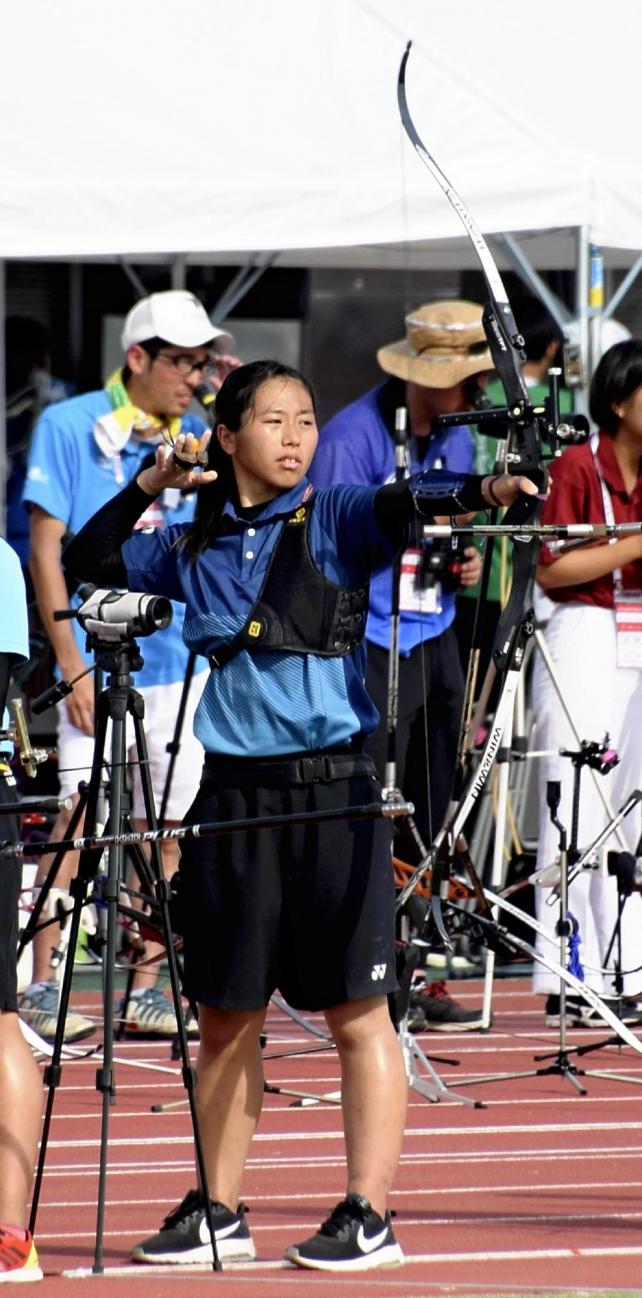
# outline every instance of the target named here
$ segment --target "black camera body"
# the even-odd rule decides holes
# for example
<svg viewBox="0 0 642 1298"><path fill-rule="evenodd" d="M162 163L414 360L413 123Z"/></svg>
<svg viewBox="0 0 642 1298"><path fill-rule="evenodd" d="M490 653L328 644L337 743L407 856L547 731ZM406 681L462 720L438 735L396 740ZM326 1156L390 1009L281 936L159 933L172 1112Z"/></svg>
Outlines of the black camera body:
<svg viewBox="0 0 642 1298"><path fill-rule="evenodd" d="M418 580L423 589L428 589L440 583L443 591L452 592L460 588L462 567L464 562L464 545L460 537L444 538L427 538L423 540Z"/></svg>

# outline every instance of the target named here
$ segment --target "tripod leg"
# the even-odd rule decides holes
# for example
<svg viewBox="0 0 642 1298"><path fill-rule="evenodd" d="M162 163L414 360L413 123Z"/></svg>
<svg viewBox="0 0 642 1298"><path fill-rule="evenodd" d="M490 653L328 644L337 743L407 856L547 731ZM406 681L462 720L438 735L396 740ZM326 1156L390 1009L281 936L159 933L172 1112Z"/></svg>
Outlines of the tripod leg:
<svg viewBox="0 0 642 1298"><path fill-rule="evenodd" d="M155 841L151 845L151 858L154 876L155 893L158 903L173 1000L176 1015L178 1047L182 1064L182 1077L188 1099L194 1139L196 1161L200 1186L204 1199L205 1215L212 1242L213 1270L221 1270L221 1265L217 1250L214 1224L202 1141L195 1099L196 1074L190 1060L187 1036L182 1009L177 962L169 911L170 888L164 876L159 843ZM136 696L132 710L133 714L137 751L140 762L141 777L146 816L151 830L157 830L157 823L150 777L146 739L142 723L143 701L140 696Z"/></svg>
<svg viewBox="0 0 642 1298"><path fill-rule="evenodd" d="M96 1239L93 1272L100 1275L103 1270L103 1248L108 1147L109 1109L115 1098L115 1085L113 1069L113 1043L117 905L119 897L123 863L123 847L116 843L109 847L107 877L102 891L107 910L107 926L103 962L104 1011L104 1040L102 1065L96 1072L96 1088L102 1095L102 1112L97 1207ZM126 754L126 694L116 687L111 693L109 701L112 726L111 774L109 816L109 834L119 834L122 824L122 801Z"/></svg>
<svg viewBox="0 0 642 1298"><path fill-rule="evenodd" d="M50 1063L44 1071L44 1082L48 1089L38 1162L34 1181L29 1228L33 1234L35 1228L56 1091L62 1076L61 1060L73 972L74 957L79 933L82 907L87 898L88 884L95 875L102 853L100 847L81 852L77 877L71 882L70 892L74 899L74 905L69 919L70 933L67 955L64 963L58 1015ZM88 788L85 822L85 834L91 833L95 825L100 787L108 717L106 704L100 698L98 702L96 721L96 735L92 771Z"/></svg>
<svg viewBox="0 0 642 1298"><path fill-rule="evenodd" d="M196 656L194 650L190 650L186 667L173 737L166 747L170 759L168 765L158 818L160 827L165 825L166 814L176 761L180 748L180 738L184 723L185 712L195 668Z"/></svg>
<svg viewBox="0 0 642 1298"><path fill-rule="evenodd" d="M120 1040L124 1035L126 1026L127 1016L136 974L136 967L144 951L144 943L140 937L140 948L137 952L132 946L127 973L126 984L122 1004L120 1021L117 1025L115 1032L115 1039ZM137 876L141 892L151 897L154 891L154 880L149 861L139 843L130 847L129 851L133 868ZM128 830L132 827L129 814L126 820ZM132 923L137 922L129 916ZM134 909L136 905L132 902Z"/></svg>

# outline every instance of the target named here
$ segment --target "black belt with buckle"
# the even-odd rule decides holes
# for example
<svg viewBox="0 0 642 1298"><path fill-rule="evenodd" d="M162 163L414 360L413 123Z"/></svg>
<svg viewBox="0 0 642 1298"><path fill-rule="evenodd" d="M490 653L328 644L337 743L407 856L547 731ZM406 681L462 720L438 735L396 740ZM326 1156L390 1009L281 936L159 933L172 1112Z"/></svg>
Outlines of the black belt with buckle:
<svg viewBox="0 0 642 1298"><path fill-rule="evenodd" d="M338 750L256 760L251 758L233 758L223 759L218 755L206 754L205 758L202 783L242 784L247 783L284 785L289 784L309 784L347 778L356 775L376 774L373 760L366 752Z"/></svg>

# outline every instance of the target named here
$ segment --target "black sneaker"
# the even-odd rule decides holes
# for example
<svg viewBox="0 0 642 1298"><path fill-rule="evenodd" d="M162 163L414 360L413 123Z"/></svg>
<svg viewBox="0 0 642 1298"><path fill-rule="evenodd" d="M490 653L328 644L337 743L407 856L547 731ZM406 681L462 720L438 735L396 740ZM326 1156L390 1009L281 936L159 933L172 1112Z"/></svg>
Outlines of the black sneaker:
<svg viewBox="0 0 642 1298"><path fill-rule="evenodd" d="M199 1191L190 1190L180 1204L165 1218L159 1232L133 1248L131 1255L134 1261L161 1264L187 1264L212 1262L211 1238L206 1219L203 1195ZM245 1205L239 1203L236 1214L218 1201L211 1201L217 1250L220 1259L247 1260L255 1258L256 1252L245 1218Z"/></svg>
<svg viewBox="0 0 642 1298"><path fill-rule="evenodd" d="M408 1027L411 1032L429 1031L474 1030L483 1027L483 1017L482 1010L467 1009L450 996L442 979L410 992L408 1016Z"/></svg>
<svg viewBox="0 0 642 1298"><path fill-rule="evenodd" d="M289 1246L285 1251L284 1258L301 1267L331 1271L353 1271L403 1265L404 1255L392 1232L390 1213L383 1219L376 1213L367 1199L352 1192L337 1205L317 1233L301 1243Z"/></svg>

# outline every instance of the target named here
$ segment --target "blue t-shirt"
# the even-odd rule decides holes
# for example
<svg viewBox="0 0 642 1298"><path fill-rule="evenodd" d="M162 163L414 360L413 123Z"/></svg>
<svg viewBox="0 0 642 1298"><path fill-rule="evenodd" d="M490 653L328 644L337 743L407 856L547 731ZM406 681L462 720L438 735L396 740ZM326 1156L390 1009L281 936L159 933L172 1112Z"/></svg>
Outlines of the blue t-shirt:
<svg viewBox="0 0 642 1298"><path fill-rule="evenodd" d="M310 652L242 651L221 669L212 669L196 713L194 731L206 751L243 757L267 756L325 748L347 742L356 732L371 733L379 717L364 687L365 652L363 644L344 657L324 658ZM131 587L186 601L184 632L187 643L205 654L231 640L244 624L261 589L273 550L286 518L312 494L306 479L296 487L271 501L250 522L238 517L230 501L225 508L225 529L207 549L191 562L177 543L185 528L175 527L149 535L137 531L125 543L122 551ZM393 548L378 526L373 511L374 487L338 487L315 493L308 533L311 554L318 569L334 583L353 588L366 584L373 569L391 561Z"/></svg>
<svg viewBox="0 0 642 1298"><path fill-rule="evenodd" d="M394 442L387 425L381 400L386 384L380 384L334 416L321 430L317 449L309 473L310 480L319 488L339 483L382 485L395 480ZM417 439L410 440L410 472L439 468L468 473L472 472L474 455L472 434L466 426L457 426L431 435L424 459L416 459ZM399 652L406 657L421 643L440 635L452 622L455 615L455 594L442 591L440 611L432 613L401 610L399 632ZM392 599L392 567L388 568L373 577L370 588L370 604L366 632L366 639L383 648L389 648Z"/></svg>
<svg viewBox="0 0 642 1298"><path fill-rule="evenodd" d="M65 524L70 534L75 534L87 520L137 474L143 461L155 450L152 443L132 436L116 456L108 456L101 451L94 436L95 421L113 409L105 390L100 390L75 397L47 408L37 422L30 450L26 483L23 495L24 502L36 505ZM182 638L183 608L177 605L171 626L139 642L145 665L136 675L136 684L142 687L174 682L184 678L189 651ZM192 521L196 496L183 497L178 490L170 490L153 502L138 526L164 529L174 524ZM182 430L200 435L206 426L198 417L188 414L182 418ZM74 630L79 649L88 665L92 660L85 647L86 635L76 620ZM75 597L70 602L77 608L79 600ZM199 663L196 670L204 670L205 664Z"/></svg>
<svg viewBox="0 0 642 1298"><path fill-rule="evenodd" d="M13 660L26 661L29 656L29 645L27 611L25 584L18 556L4 539L0 538L0 605L2 612L0 620L0 653L9 655ZM6 708L1 719L2 730L7 729L9 725L9 714ZM12 747L10 742L0 743L0 753L12 753Z"/></svg>

